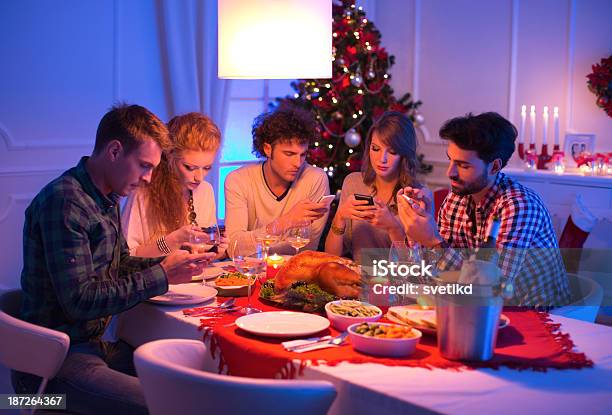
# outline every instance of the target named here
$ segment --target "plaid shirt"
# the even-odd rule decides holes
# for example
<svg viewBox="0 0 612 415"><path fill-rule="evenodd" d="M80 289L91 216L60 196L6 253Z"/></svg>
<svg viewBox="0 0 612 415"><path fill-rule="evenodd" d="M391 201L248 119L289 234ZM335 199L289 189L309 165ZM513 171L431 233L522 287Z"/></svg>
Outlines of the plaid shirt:
<svg viewBox="0 0 612 415"><path fill-rule="evenodd" d="M514 305L545 307L566 305L570 298L568 282L549 214L541 199L536 193L507 177L503 173L499 173L492 187L482 200L476 206L471 196L460 196L451 192L444 201L438 216L438 224L441 235L451 247L446 251L438 265L440 269L460 268L466 253L456 248L473 250L486 240L488 230L495 215L499 217L501 221L497 244L497 249L500 255L498 264L506 281L511 281L514 286L514 298L507 303Z"/></svg>
<svg viewBox="0 0 612 415"><path fill-rule="evenodd" d="M159 263L161 258L148 259L129 256L127 245L120 229L118 195L104 196L94 185L85 168L87 157L83 157L77 166L67 171L43 188L26 210L23 239L24 257L24 266L21 277L23 293L22 316L26 321L68 333L73 344L99 339L107 326L110 316L126 310L151 297L165 293L168 288L165 272Z"/></svg>

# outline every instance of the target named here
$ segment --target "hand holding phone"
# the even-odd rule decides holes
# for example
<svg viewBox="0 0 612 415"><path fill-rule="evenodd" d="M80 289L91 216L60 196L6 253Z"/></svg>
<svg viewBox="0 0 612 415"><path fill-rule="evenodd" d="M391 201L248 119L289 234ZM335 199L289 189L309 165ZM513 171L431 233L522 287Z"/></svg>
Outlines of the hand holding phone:
<svg viewBox="0 0 612 415"><path fill-rule="evenodd" d="M361 201L365 201L369 202L364 206L374 206L374 201L373 196L369 195L365 195L356 193L354 195L355 200Z"/></svg>
<svg viewBox="0 0 612 415"><path fill-rule="evenodd" d="M324 203L328 208L335 199L337 197L334 195L322 195L317 202L318 203Z"/></svg>

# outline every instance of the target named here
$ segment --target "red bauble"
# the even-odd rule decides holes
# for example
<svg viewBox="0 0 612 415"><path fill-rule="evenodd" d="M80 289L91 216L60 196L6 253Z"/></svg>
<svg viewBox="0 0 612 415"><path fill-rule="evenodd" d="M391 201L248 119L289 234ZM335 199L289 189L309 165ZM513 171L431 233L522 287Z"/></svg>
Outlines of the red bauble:
<svg viewBox="0 0 612 415"><path fill-rule="evenodd" d="M354 154L348 158L349 166L347 166L347 169L351 172L361 171L362 161L360 156L356 154Z"/></svg>
<svg viewBox="0 0 612 415"><path fill-rule="evenodd" d="M310 150L309 155L309 159L312 164L324 165L328 163L329 161L329 157L326 152L322 147L314 147L316 148Z"/></svg>

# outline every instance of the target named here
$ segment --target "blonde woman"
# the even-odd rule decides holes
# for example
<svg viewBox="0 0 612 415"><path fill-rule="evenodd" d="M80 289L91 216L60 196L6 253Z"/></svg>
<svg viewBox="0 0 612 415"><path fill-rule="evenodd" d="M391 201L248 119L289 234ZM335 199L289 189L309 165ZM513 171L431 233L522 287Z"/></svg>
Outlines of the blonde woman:
<svg viewBox="0 0 612 415"><path fill-rule="evenodd" d="M211 169L221 142L221 134L216 125L207 117L199 113L194 112L174 117L168 124L173 144L172 149L163 155L160 164L153 173L150 185L140 188L131 194L122 212L122 227L132 256L155 257L168 254L186 244L192 243L196 237L206 239L206 235L200 228L216 225L216 205L212 186L204 180ZM217 258L223 257L227 246L227 241L222 239Z"/></svg>
<svg viewBox="0 0 612 415"><path fill-rule="evenodd" d="M343 182L340 202L325 243L325 251L332 254L352 256L356 260L360 260L361 250L365 248L389 248L392 241L404 241L405 233L398 217L396 193L408 183L410 187L420 187L415 180L417 163L415 130L411 121L406 115L398 112L385 112L374 124L367 135L362 171L349 174ZM371 202L367 200L371 196Z"/></svg>

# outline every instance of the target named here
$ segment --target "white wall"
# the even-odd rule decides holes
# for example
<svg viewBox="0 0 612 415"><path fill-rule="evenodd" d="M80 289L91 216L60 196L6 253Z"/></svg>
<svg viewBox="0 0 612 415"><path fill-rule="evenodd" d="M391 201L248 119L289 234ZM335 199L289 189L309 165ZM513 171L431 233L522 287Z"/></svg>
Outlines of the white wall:
<svg viewBox="0 0 612 415"><path fill-rule="evenodd" d="M586 76L591 70L591 65L612 53L612 1L606 0L377 0L375 4L376 24L383 36L382 42L396 58L396 64L392 69L392 84L398 96L408 91L424 102L421 110L427 121L421 147L428 159L435 162L437 174L441 174L446 163L444 146L436 143L438 131L444 120L470 112L498 111L518 126L521 104L535 104L540 112L544 105L560 107L561 137L566 132L595 133L597 151L612 151L612 119L595 105L595 97L586 87ZM539 144L541 138L541 124L537 134Z"/></svg>
<svg viewBox="0 0 612 415"><path fill-rule="evenodd" d="M50 180L77 163L81 156L89 154L92 148L99 119L115 101L125 100L146 106L165 120L166 110L157 34L155 2L151 0L112 1L102 0L91 1L69 0L60 1L21 0L0 2L0 117L0 268L0 288L18 286L22 260L22 233L24 211L33 196Z"/></svg>

